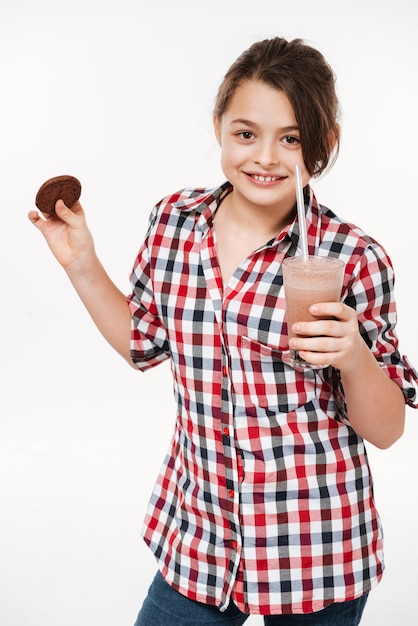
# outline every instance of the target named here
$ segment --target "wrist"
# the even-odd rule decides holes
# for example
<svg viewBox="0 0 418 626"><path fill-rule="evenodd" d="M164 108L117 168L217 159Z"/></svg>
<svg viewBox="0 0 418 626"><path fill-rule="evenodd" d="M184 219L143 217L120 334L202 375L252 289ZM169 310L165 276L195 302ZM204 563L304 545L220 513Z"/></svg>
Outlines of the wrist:
<svg viewBox="0 0 418 626"><path fill-rule="evenodd" d="M86 252L75 258L64 268L69 278L73 284L80 282L78 281L92 280L99 273L103 271L103 268L93 248L91 251Z"/></svg>

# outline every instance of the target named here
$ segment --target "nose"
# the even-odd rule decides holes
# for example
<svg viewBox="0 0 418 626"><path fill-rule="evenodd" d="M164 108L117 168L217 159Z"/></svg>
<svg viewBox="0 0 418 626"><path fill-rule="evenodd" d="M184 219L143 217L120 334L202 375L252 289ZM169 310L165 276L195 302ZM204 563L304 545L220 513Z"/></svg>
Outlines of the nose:
<svg viewBox="0 0 418 626"><path fill-rule="evenodd" d="M277 141L266 139L257 145L257 149L256 153L254 157L255 162L264 168L267 168L277 164L278 160L278 156Z"/></svg>

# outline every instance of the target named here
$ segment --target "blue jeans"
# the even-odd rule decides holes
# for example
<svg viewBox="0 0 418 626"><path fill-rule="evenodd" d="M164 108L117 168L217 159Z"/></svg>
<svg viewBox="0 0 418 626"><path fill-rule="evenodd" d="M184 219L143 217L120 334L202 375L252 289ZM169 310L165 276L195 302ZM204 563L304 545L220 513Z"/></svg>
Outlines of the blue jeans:
<svg viewBox="0 0 418 626"><path fill-rule="evenodd" d="M241 626L250 616L241 612L232 602L225 612L220 612L218 608L193 601L180 594L164 581L159 571L153 581L138 617L134 626ZM358 626L367 600L367 594L355 600L341 603L335 603L318 612L301 615L288 615L264 616L265 626Z"/></svg>

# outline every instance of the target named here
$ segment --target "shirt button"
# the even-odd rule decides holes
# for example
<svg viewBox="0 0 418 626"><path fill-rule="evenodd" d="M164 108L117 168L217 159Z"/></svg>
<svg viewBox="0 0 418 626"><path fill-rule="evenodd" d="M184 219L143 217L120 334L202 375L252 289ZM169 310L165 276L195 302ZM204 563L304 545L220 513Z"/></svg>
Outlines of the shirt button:
<svg viewBox="0 0 418 626"><path fill-rule="evenodd" d="M230 432L229 434L229 428L225 426L223 429L223 433L225 436L229 436Z"/></svg>
<svg viewBox="0 0 418 626"><path fill-rule="evenodd" d="M237 548L237 541L233 540L231 542L231 548L232 550L236 550Z"/></svg>
<svg viewBox="0 0 418 626"><path fill-rule="evenodd" d="M222 373L225 378L227 375L227 367L224 365L222 368Z"/></svg>
<svg viewBox="0 0 418 626"><path fill-rule="evenodd" d="M230 489L228 492L228 495L231 499L234 498L234 490Z"/></svg>

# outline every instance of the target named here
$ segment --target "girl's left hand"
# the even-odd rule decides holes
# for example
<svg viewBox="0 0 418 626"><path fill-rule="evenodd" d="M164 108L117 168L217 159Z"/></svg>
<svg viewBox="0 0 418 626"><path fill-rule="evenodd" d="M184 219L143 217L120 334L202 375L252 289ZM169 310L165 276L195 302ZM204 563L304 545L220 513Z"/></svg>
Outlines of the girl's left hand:
<svg viewBox="0 0 418 626"><path fill-rule="evenodd" d="M358 356L366 346L359 332L357 314L353 309L342 303L333 302L329 303L321 303L311 306L310 311L312 315L319 318L317 321L301 322L293 325L291 330L298 335L289 341L290 348L298 350L302 358L309 363L319 366L323 364L331 365L343 372L348 372L355 369ZM329 319L319 319L325 317Z"/></svg>

